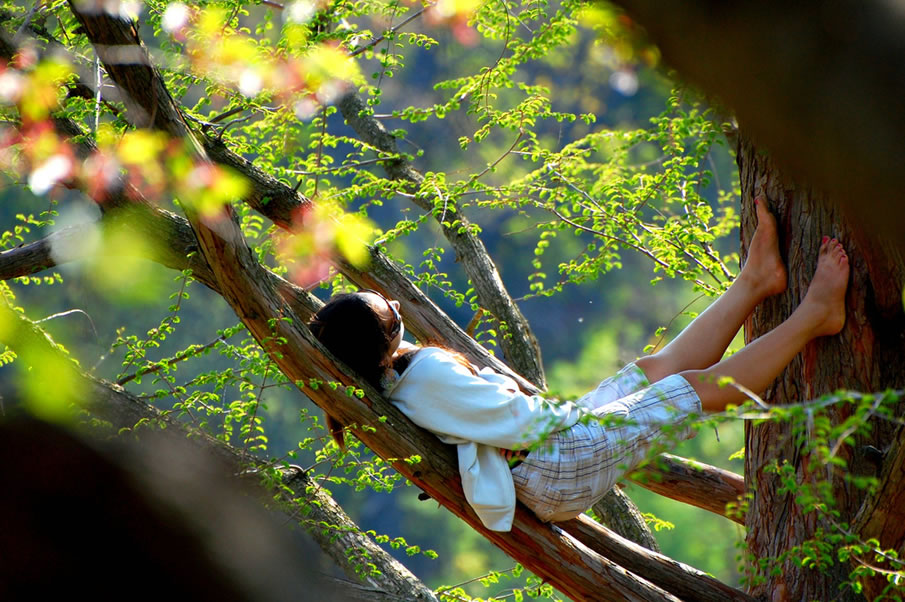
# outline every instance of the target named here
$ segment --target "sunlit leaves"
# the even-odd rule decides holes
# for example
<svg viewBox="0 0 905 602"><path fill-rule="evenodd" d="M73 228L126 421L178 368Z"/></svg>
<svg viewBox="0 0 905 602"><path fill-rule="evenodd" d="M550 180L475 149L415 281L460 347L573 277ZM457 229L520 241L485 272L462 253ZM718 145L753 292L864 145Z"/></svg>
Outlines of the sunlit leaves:
<svg viewBox="0 0 905 602"><path fill-rule="evenodd" d="M290 277L298 283L307 286L326 278L336 252L356 267L365 268L370 258L368 246L373 240L376 230L374 224L362 215L345 212L334 204L325 201L306 207L297 217L295 231L289 234L280 234L278 240L279 253L290 270Z"/></svg>
<svg viewBox="0 0 905 602"><path fill-rule="evenodd" d="M171 4L164 14L163 28L184 44L185 56L192 71L201 77L237 89L246 97L253 98L262 93L292 106L311 93L323 102L331 102L345 85L360 83L362 78L357 64L343 51L330 44L308 44L304 22L314 14L317 5L303 2L295 2L286 7L286 52L275 52L254 37L230 25L231 13L224 7L209 7L202 9L190 9L182 4Z"/></svg>
<svg viewBox="0 0 905 602"><path fill-rule="evenodd" d="M72 70L69 64L56 58L50 58L37 64L35 68L27 74L17 87L19 94L13 94L10 100L15 102L24 121L37 122L45 118L57 107L62 96L61 84L72 75ZM16 77L16 73L12 73L11 77Z"/></svg>

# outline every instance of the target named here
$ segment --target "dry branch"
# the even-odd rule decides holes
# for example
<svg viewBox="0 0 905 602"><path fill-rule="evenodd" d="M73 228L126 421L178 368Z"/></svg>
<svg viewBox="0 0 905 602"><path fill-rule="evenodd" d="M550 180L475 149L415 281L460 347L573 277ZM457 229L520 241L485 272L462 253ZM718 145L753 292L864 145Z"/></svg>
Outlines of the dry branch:
<svg viewBox="0 0 905 602"><path fill-rule="evenodd" d="M684 600L694 600L700 602L717 602L740 601L753 602L753 598L742 592L720 582L699 570L688 566L656 552L652 552L615 534L609 529L595 522L585 515L559 525L566 531L593 550L623 566L630 566L655 584Z"/></svg>

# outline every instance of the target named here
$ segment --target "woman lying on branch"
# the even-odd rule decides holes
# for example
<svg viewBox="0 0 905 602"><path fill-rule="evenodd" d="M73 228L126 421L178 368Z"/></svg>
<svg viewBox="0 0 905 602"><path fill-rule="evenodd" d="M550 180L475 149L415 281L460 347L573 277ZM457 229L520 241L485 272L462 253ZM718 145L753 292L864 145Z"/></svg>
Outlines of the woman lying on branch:
<svg viewBox="0 0 905 602"><path fill-rule="evenodd" d="M845 321L844 299L849 275L848 257L838 240L824 238L820 247L816 271L803 302L785 322L731 356L721 360L728 345L757 303L786 289L786 271L778 253L776 223L762 199L757 201L758 226L750 246L747 262L730 288L661 351L635 361L575 402L557 402L521 393L513 380L486 368L479 371L458 354L438 347L417 347L402 341L403 328L398 303L370 290L336 296L312 319L311 330L330 351L387 396L391 402L418 425L436 434L443 442L457 444L459 467L466 498L487 528L502 531L511 529L516 497L546 522L575 518L604 495L624 473L638 465L654 438L695 414L721 411L745 400L744 390L762 392L813 338L839 333ZM520 461L510 469L511 449Z"/></svg>

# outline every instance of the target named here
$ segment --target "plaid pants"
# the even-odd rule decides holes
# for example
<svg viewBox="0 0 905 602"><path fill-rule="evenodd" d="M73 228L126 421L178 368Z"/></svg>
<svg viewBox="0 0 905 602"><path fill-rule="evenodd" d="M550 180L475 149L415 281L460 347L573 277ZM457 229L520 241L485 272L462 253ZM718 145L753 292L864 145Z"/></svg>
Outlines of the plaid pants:
<svg viewBox="0 0 905 602"><path fill-rule="evenodd" d="M672 375L650 386L641 368L631 363L576 402L591 413L588 418L565 430L552 433L529 454L512 472L517 498L545 521L561 521L575 518L604 496L622 475L642 461L652 441L666 432L675 429L674 425L690 415L701 413L700 400L691 385L680 375ZM690 428L674 434L680 439L689 438L695 433Z"/></svg>

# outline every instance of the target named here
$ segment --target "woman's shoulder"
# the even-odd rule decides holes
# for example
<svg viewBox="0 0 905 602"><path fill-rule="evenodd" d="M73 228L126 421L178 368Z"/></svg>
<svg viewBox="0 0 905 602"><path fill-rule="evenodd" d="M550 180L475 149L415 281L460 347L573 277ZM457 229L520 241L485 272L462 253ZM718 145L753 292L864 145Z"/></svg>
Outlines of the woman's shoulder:
<svg viewBox="0 0 905 602"><path fill-rule="evenodd" d="M425 346L417 349L409 365L409 369L418 364L424 367L435 365L442 365L448 363L458 363L453 354L447 350L440 347L432 346Z"/></svg>
<svg viewBox="0 0 905 602"><path fill-rule="evenodd" d="M434 378L438 375L448 375L452 371L467 370L458 360L453 353L440 347L430 346L425 346L417 349L413 354L405 368L399 376L399 381L408 380L419 380L423 378Z"/></svg>
<svg viewBox="0 0 905 602"><path fill-rule="evenodd" d="M386 388L386 393L392 397L398 396L404 391L408 391L422 387L426 383L444 382L444 378L448 379L455 360L446 350L438 347L425 346L412 349L406 353L406 363L392 380L392 384Z"/></svg>

